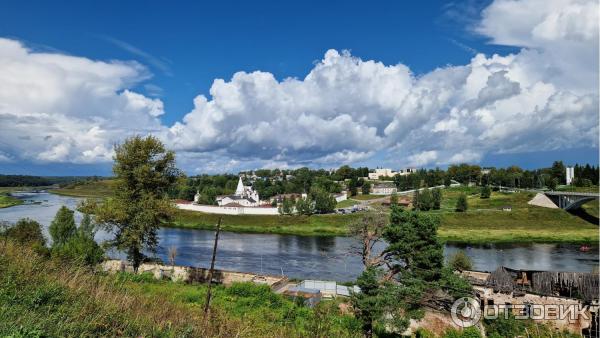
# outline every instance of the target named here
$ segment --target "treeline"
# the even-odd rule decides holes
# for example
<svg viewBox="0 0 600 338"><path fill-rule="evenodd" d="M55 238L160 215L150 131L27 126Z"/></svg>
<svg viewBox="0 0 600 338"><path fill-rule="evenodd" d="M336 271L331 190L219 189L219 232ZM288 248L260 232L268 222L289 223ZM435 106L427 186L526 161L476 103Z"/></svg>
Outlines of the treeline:
<svg viewBox="0 0 600 338"><path fill-rule="evenodd" d="M0 174L0 187L36 187L56 185L64 186L75 182L88 181L96 181L102 179L101 177L97 176L41 176L19 175L4 175Z"/></svg>
<svg viewBox="0 0 600 338"><path fill-rule="evenodd" d="M330 193L339 193L348 187L356 192L357 187L362 187L364 181L363 177L368 176L369 169L365 167L359 168L352 168L348 166L343 166L336 170L328 170L322 169L314 170L305 167L293 170L267 169L262 169L251 172L240 172L245 185L251 185L259 194L261 199L265 200L280 194L309 194L313 191L324 191ZM231 174L221 174L219 175L207 175L193 176L181 181L170 192L171 197L188 200L192 200L196 192L200 192L200 204L216 204L216 196L234 193L240 176ZM343 183L348 180L348 184Z"/></svg>
<svg viewBox="0 0 600 338"><path fill-rule="evenodd" d="M265 200L280 194L307 194L316 189L331 193L337 193L347 190L352 197L361 191L368 194L371 184L366 179L370 170L366 167L353 168L346 165L334 170L301 168L292 170L269 169L241 172L237 175L231 174L191 176L182 180L168 192L172 198L192 200L196 192L200 192L200 203L205 204L216 204L216 196L234 193L241 174L245 185L252 185L258 192L261 198ZM444 185L449 186L453 181L466 185L488 186L530 189L540 189L544 188L555 189L557 185L566 184L566 167L562 161L555 161L551 167L529 170L514 166L503 168L483 168L478 165L465 164L451 165L445 171L439 168L431 169L420 169L408 175L399 175L388 179L393 181L399 191L403 191ZM574 168L575 176L574 185L581 186L598 185L598 166L576 164Z"/></svg>

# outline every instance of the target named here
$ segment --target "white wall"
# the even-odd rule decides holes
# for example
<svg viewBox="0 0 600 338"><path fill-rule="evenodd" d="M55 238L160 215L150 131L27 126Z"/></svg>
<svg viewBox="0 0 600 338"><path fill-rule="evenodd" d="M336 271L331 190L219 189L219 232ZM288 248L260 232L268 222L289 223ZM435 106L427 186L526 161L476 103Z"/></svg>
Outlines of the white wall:
<svg viewBox="0 0 600 338"><path fill-rule="evenodd" d="M176 204L177 207L184 210L196 211L215 214L220 214L239 215L243 214L252 215L279 215L277 208L249 207L223 207L203 205L191 204Z"/></svg>

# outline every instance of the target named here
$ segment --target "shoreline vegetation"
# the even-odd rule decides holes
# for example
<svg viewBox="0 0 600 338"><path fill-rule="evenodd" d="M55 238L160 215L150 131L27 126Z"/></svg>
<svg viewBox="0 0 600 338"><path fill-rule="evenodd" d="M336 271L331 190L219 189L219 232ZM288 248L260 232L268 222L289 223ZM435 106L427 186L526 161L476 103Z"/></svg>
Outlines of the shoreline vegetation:
<svg viewBox="0 0 600 338"><path fill-rule="evenodd" d="M599 231L598 226L577 215L558 209L549 209L526 204L535 194L531 192L515 192L511 193L493 192L490 199L480 199L478 187L444 188L441 209L427 212L441 217L441 226L439 230L439 237L442 241L469 244L504 243L556 243L597 244ZM223 217L222 230L243 233L265 233L287 235L318 236L346 236L348 224L361 214L348 214L344 215L334 214L305 216L297 215L276 216L264 215L220 215L182 210L178 210L171 227L190 229L212 230L219 217ZM104 198L110 195L114 182L110 180L103 180L49 191L52 193L68 196L90 198ZM466 194L470 209L463 213L458 213L453 210L458 196L462 193ZM590 216L598 218L598 201L592 201L580 209ZM389 209L379 203L374 203L372 207L387 213ZM508 212L500 210L504 206L511 206L512 210Z"/></svg>

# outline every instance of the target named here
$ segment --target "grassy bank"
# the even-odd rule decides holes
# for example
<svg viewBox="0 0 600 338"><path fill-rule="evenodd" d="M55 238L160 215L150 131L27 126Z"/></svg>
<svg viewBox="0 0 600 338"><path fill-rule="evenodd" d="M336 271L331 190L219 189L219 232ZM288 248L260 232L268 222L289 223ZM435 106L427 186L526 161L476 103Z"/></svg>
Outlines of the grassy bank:
<svg viewBox="0 0 600 338"><path fill-rule="evenodd" d="M226 231L257 233L292 234L295 235L314 235L333 236L346 235L348 223L361 216L357 214L339 215L315 215L309 216L289 215L283 216L261 215L221 215L211 214L182 210L178 210L176 215L175 226L178 227L200 229L213 229L219 218L222 217L222 229Z"/></svg>
<svg viewBox="0 0 600 338"><path fill-rule="evenodd" d="M443 190L441 210L429 212L440 216L442 224L438 232L443 240L470 243L515 242L553 242L576 243L598 243L598 226L592 221L598 218L598 202L593 200L582 208L589 217L580 217L559 209L549 209L526 204L536 194L529 192L519 192L513 193L493 192L490 199L481 199L479 195L480 189L475 187L458 187ZM347 235L347 224L361 215L355 214L343 215L285 216L223 215L222 227L226 231L238 232L328 236ZM174 226L184 228L213 229L220 215L179 210L176 215ZM105 197L111 194L113 181L105 180L88 184L80 185L67 189L60 189L53 192L65 195L87 197ZM454 212L457 198L462 192L468 196L469 211L463 213ZM504 206L510 206L513 211L505 212L500 209ZM353 201L345 202L349 204L358 202ZM365 197L372 195L358 196Z"/></svg>
<svg viewBox="0 0 600 338"><path fill-rule="evenodd" d="M349 337L355 336L358 326L352 317L340 315L334 302L324 302L315 309L304 307L270 291L268 287L249 284L238 284L229 289L219 286L214 289L211 316L209 320L203 322L202 311L206 293L206 286L157 281L143 275L108 275L62 264L40 257L28 248L8 242L0 244L0 328L0 336L26 337L208 337L301 337L309 335Z"/></svg>
<svg viewBox="0 0 600 338"><path fill-rule="evenodd" d="M92 198L104 198L108 197L112 195L115 182L114 180L99 180L99 181L80 183L75 183L67 186L63 188L58 189L48 190L52 193L60 195L77 197Z"/></svg>
<svg viewBox="0 0 600 338"><path fill-rule="evenodd" d="M0 192L0 208L12 207L13 206L22 204L23 202L22 200L8 195L6 194L1 194Z"/></svg>

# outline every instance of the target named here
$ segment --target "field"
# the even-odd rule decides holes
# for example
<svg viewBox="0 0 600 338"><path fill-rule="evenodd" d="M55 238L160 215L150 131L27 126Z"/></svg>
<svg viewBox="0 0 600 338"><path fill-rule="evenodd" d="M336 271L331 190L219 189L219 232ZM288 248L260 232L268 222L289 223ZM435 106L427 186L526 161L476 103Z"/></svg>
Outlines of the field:
<svg viewBox="0 0 600 338"><path fill-rule="evenodd" d="M222 229L226 231L258 233L292 234L297 235L320 235L327 236L346 235L347 231L347 225L360 216L357 214L337 215L333 214L329 215L314 215L310 216L288 215L284 216L258 215L218 215L182 210L178 210L176 216L174 225L178 227L202 229L213 229L219 218L222 217Z"/></svg>
<svg viewBox="0 0 600 338"><path fill-rule="evenodd" d="M50 190L50 192L60 195L79 197L92 198L104 198L110 196L113 192L113 187L116 181L108 179L109 180L102 180L90 182L72 184L64 188Z"/></svg>
<svg viewBox="0 0 600 338"><path fill-rule="evenodd" d="M350 197L352 199L366 201L364 200L369 200L378 199L383 197L385 196L375 195L365 195L360 194Z"/></svg>
<svg viewBox="0 0 600 338"><path fill-rule="evenodd" d="M598 243L598 202L593 201L585 205L576 215L559 209L549 209L526 204L536 194L529 192L517 192L513 193L493 192L491 198L482 200L479 196L479 187L457 187L443 190L442 210L428 211L442 218L439 233L441 240L471 243L510 242L547 242ZM281 216L223 215L222 228L227 231L303 235L321 235L326 236L347 235L347 224L361 216L357 214L343 215ZM219 215L179 210L172 226L185 228L212 229L217 222ZM110 194L112 181L107 180L89 184L77 186L70 189L61 189L53 192L74 196L95 197L102 197ZM463 214L454 211L457 197L464 192L468 197L469 210ZM382 196L366 195L359 195L352 198L378 198ZM504 206L510 206L513 210L509 212L500 210ZM349 205L356 202L351 200L342 202ZM387 211L387 207L379 207L377 209Z"/></svg>
<svg viewBox="0 0 600 338"><path fill-rule="evenodd" d="M324 337L353 337L360 328L353 317L339 314L336 302L322 302L314 309L299 305L293 301L271 292L268 287L249 284L234 284L230 289L220 286L214 287L210 318L203 320L203 307L207 288L203 285L193 285L154 280L146 275L133 275L127 274L109 275L58 263L36 255L31 249L8 242L0 244L0 336L6 337L201 337L302 337L310 335Z"/></svg>

